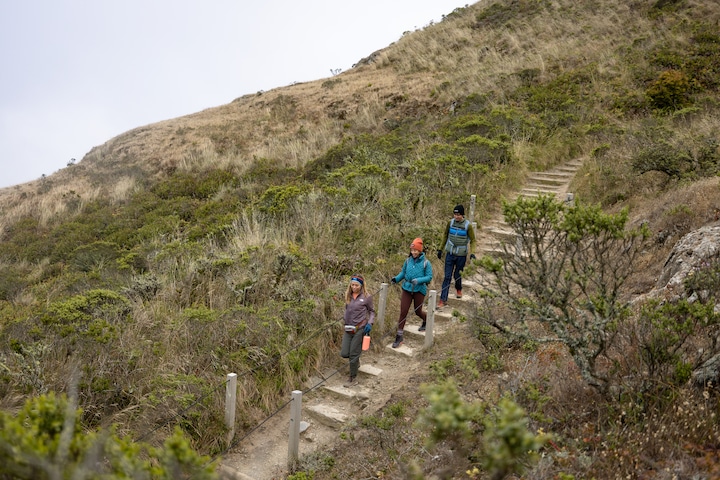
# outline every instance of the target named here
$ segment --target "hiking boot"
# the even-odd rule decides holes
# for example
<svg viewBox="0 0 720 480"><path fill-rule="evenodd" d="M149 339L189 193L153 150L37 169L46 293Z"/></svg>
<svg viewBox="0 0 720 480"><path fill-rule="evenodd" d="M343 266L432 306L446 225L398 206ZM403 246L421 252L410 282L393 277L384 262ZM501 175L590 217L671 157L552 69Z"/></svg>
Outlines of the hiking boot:
<svg viewBox="0 0 720 480"><path fill-rule="evenodd" d="M358 379L357 381L356 377L349 377L347 381L342 385L346 388L348 388L357 385L358 385Z"/></svg>
<svg viewBox="0 0 720 480"><path fill-rule="evenodd" d="M462 298L462 290L458 289L456 293L456 298Z"/></svg>
<svg viewBox="0 0 720 480"><path fill-rule="evenodd" d="M439 309L444 307L448 304L445 301L441 300L439 300L436 306L436 309Z"/></svg>
<svg viewBox="0 0 720 480"><path fill-rule="evenodd" d="M426 324L424 321L420 327L419 327L418 331L421 332L426 331Z"/></svg>
<svg viewBox="0 0 720 480"><path fill-rule="evenodd" d="M394 343L392 344L392 348L398 348L403 342L403 335L399 334L397 334Z"/></svg>

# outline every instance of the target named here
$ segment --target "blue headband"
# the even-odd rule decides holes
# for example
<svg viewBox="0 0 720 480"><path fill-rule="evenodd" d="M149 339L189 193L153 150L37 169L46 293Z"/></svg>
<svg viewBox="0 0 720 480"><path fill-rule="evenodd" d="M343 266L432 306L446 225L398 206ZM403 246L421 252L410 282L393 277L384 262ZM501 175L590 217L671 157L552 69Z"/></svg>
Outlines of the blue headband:
<svg viewBox="0 0 720 480"><path fill-rule="evenodd" d="M359 277L354 276L352 277L351 278L351 282L356 282L362 285L364 284L363 279Z"/></svg>

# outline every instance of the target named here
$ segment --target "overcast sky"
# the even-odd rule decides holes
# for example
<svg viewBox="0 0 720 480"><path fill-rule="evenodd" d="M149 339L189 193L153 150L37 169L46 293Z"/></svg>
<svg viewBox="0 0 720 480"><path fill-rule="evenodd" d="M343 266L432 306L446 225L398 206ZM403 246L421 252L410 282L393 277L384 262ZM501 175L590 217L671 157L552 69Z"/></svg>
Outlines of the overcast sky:
<svg viewBox="0 0 720 480"><path fill-rule="evenodd" d="M359 60L399 39L404 32L419 29L472 2L451 0L27 0L0 0L0 167L0 188L30 181L64 168L73 157L79 162L90 149L130 129L231 102L242 95L332 76L332 70L347 70Z"/></svg>

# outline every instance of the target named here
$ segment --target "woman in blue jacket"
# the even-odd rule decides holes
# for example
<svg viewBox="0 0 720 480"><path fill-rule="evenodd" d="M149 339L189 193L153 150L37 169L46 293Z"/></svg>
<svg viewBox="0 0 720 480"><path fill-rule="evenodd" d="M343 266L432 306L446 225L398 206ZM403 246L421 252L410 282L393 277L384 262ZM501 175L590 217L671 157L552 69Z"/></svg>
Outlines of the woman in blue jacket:
<svg viewBox="0 0 720 480"><path fill-rule="evenodd" d="M427 291L427 285L431 282L433 275L431 263L425 257L423 250L423 242L421 238L416 238L410 245L410 254L403 264L401 272L390 280L394 284L403 281L400 308L400 313L395 341L391 348L398 348L403 342L403 332L411 304L414 304L414 313L423 321L419 331L424 331L426 327L426 312L423 311L422 307Z"/></svg>

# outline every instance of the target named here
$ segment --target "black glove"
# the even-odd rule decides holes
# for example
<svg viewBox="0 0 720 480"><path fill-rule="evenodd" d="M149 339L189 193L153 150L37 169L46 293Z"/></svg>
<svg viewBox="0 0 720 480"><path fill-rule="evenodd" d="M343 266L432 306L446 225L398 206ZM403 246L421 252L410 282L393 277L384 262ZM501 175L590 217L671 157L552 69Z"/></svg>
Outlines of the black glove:
<svg viewBox="0 0 720 480"><path fill-rule="evenodd" d="M418 282L419 281L415 278L410 281L410 282L413 286L417 286Z"/></svg>
<svg viewBox="0 0 720 480"><path fill-rule="evenodd" d="M366 335L370 334L372 327L372 325L370 324L366 324L364 328L364 334Z"/></svg>
<svg viewBox="0 0 720 480"><path fill-rule="evenodd" d="M441 260L442 256L443 251L441 250L437 250L437 256L439 260L440 258Z"/></svg>
<svg viewBox="0 0 720 480"><path fill-rule="evenodd" d="M470 255L470 259L472 260L476 259L476 257L474 253Z"/></svg>
<svg viewBox="0 0 720 480"><path fill-rule="evenodd" d="M394 277L393 276L390 280L391 285L392 284L396 284L397 282L396 278Z"/></svg>

